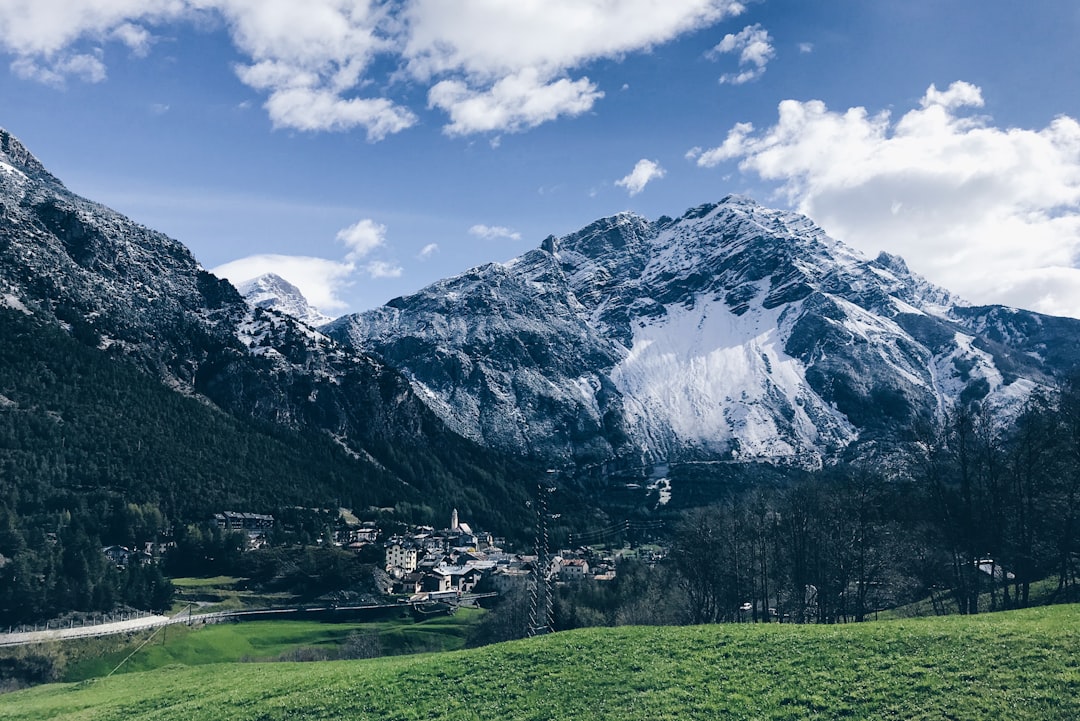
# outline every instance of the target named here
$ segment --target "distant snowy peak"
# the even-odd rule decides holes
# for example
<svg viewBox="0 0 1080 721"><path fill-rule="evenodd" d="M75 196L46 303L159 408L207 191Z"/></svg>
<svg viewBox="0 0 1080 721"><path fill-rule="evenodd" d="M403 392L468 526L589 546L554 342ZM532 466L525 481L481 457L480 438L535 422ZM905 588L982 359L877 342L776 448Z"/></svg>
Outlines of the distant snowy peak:
<svg viewBox="0 0 1080 721"><path fill-rule="evenodd" d="M313 327L318 327L333 320L310 304L306 298L297 287L276 274L268 273L238 284L237 289L252 306L279 311L287 314Z"/></svg>

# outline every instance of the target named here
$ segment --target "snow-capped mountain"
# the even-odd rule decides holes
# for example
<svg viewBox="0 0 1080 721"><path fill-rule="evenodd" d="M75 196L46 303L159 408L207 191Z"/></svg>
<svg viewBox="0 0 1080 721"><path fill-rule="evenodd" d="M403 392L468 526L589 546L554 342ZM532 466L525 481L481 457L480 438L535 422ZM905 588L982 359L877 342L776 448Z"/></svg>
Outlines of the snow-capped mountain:
<svg viewBox="0 0 1080 721"><path fill-rule="evenodd" d="M247 303L232 285L202 269L184 245L98 204L74 195L11 135L0 128L0 305L66 327L75 337L120 361L132 363L180 392L200 397L241 419L275 424L328 436L383 477L394 477L414 490L433 479L416 477L408 466L420 457L445 490L475 482L470 469L476 465L499 466L500 459L453 433L417 398L408 380L381 361L341 345L288 314ZM406 462L396 448L408 447L413 457Z"/></svg>
<svg viewBox="0 0 1080 721"><path fill-rule="evenodd" d="M275 310L289 315L313 327L324 325L333 319L312 306L307 299L297 287L273 272L237 284L237 290L251 305L261 308Z"/></svg>
<svg viewBox="0 0 1080 721"><path fill-rule="evenodd" d="M924 420L939 419L955 405L977 401L999 412L1014 412L1033 390L1076 366L1080 322L1001 307L975 308L910 272L901 259L884 253L871 260L828 236L803 215L765 208L744 197L731 197L653 222L629 213L603 219L507 263L482 266L371 311L338 319L323 331L404 371L428 405L458 432L492 446L557 459L597 462L620 458L648 460L732 459L818 465L862 443L890 438Z"/></svg>

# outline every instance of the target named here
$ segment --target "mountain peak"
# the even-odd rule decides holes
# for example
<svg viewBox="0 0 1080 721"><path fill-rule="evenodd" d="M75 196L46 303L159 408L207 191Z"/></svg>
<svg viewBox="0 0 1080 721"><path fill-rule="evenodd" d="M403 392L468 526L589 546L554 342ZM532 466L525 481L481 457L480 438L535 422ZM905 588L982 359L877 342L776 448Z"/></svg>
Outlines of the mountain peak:
<svg viewBox="0 0 1080 721"><path fill-rule="evenodd" d="M294 317L313 327L320 326L333 320L310 304L299 288L275 273L267 273L237 284L237 290L253 306L282 312Z"/></svg>
<svg viewBox="0 0 1080 721"><path fill-rule="evenodd" d="M54 182L59 183L57 179L49 173L41 162L24 146L20 140L5 129L0 127L0 170L4 164L24 173L36 176L42 176Z"/></svg>

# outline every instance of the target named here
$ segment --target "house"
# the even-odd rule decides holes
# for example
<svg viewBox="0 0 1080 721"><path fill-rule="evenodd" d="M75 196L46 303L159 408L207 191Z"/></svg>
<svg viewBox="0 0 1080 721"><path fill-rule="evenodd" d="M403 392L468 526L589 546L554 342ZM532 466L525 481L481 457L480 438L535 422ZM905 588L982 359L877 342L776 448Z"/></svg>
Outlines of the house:
<svg viewBox="0 0 1080 721"><path fill-rule="evenodd" d="M131 553L130 549L123 546L115 545L103 547L102 551L107 558L114 564L119 567L127 566L128 561Z"/></svg>
<svg viewBox="0 0 1080 721"><path fill-rule="evenodd" d="M270 515L230 511L223 512L214 514L214 520L218 527L228 531L236 531L241 530L246 531L250 534L264 532L273 529L275 522L274 516Z"/></svg>
<svg viewBox="0 0 1080 721"><path fill-rule="evenodd" d="M412 543L395 541L386 547L385 567L388 572L395 568L407 573L415 571L418 566L420 555L420 549Z"/></svg>
<svg viewBox="0 0 1080 721"><path fill-rule="evenodd" d="M588 576L589 568L587 561L583 559L563 559L559 569L559 575L562 581L579 581L583 580Z"/></svg>
<svg viewBox="0 0 1080 721"><path fill-rule="evenodd" d="M440 592L453 590L452 581L450 574L441 572L439 568L434 571L425 574L421 582L421 586L420 591L427 592Z"/></svg>
<svg viewBox="0 0 1080 721"><path fill-rule="evenodd" d="M464 593L471 592L483 577L483 571L479 568L469 565L464 566L449 566L435 569L435 572L446 576L449 580L449 587Z"/></svg>
<svg viewBox="0 0 1080 721"><path fill-rule="evenodd" d="M144 562L151 562L154 558L148 553L143 551L133 550L123 546L113 545L102 548L103 554L113 563L119 568L124 568L134 560Z"/></svg>
<svg viewBox="0 0 1080 721"><path fill-rule="evenodd" d="M1007 570L993 559L985 558L977 561L976 563L978 570L990 577L995 581L1011 581L1015 580L1015 575Z"/></svg>
<svg viewBox="0 0 1080 721"><path fill-rule="evenodd" d="M395 591L399 593L406 594L411 596L421 592L425 574L420 572L414 572L404 576L396 586Z"/></svg>

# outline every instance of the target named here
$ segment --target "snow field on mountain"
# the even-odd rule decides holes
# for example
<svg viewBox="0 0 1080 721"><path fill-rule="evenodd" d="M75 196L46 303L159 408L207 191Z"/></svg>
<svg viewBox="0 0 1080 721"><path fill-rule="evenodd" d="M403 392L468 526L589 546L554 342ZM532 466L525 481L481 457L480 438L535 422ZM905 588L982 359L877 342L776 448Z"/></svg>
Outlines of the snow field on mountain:
<svg viewBox="0 0 1080 721"><path fill-rule="evenodd" d="M742 315L736 315L722 302L699 296L693 307L671 306L664 318L636 326L631 351L609 374L619 391L634 402L627 404L634 424L651 437L664 437L668 428L675 444L696 447L711 453L731 452L737 458L790 458L821 453L824 445L848 442L857 435L844 419L820 399L806 384L803 365L783 351L784 340L777 324L783 308L767 309L757 306ZM815 416L834 415L836 423L821 429L808 414L808 407L816 411ZM822 431L836 436L822 439Z"/></svg>

